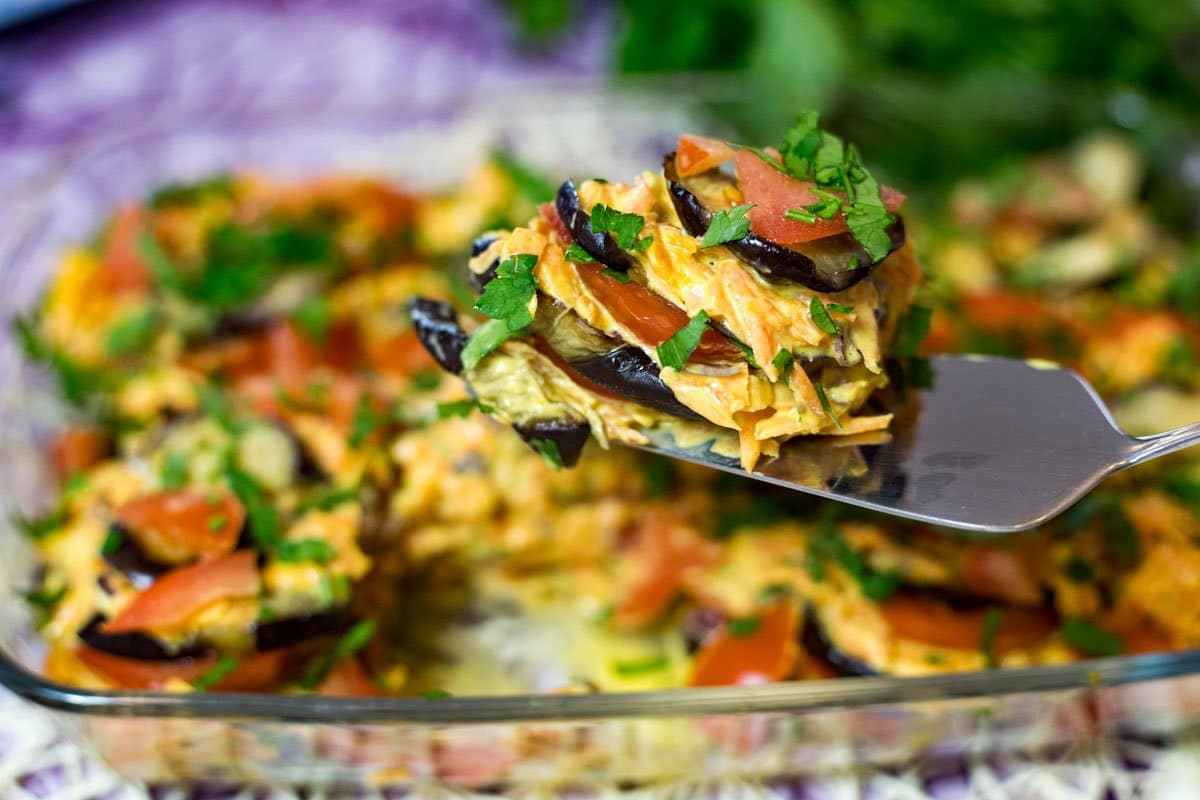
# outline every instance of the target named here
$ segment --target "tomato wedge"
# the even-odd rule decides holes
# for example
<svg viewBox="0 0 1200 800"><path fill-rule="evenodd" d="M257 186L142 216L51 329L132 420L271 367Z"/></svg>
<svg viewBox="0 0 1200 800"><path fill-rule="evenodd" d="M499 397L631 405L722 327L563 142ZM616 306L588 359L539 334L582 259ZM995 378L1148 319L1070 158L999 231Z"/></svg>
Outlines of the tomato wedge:
<svg viewBox="0 0 1200 800"><path fill-rule="evenodd" d="M415 330L410 329L384 337L372 337L367 340L367 357L372 367L384 373L403 376L410 376L426 370L436 369L437 365L416 334Z"/></svg>
<svg viewBox="0 0 1200 800"><path fill-rule="evenodd" d="M342 659L335 665L318 689L318 693L324 696L360 697L370 697L383 696L384 692L371 679L357 658L351 656Z"/></svg>
<svg viewBox="0 0 1200 800"><path fill-rule="evenodd" d="M618 588L618 598L613 617L613 624L622 628L636 628L651 623L664 612L680 591L685 575L689 570L709 565L720 559L721 547L691 527L663 512L654 512L642 518L629 548L622 556L628 568Z"/></svg>
<svg viewBox="0 0 1200 800"><path fill-rule="evenodd" d="M574 238L570 231L559 215L553 203L543 203L539 205L539 215L550 227L562 242L571 242Z"/></svg>
<svg viewBox="0 0 1200 800"><path fill-rule="evenodd" d="M755 204L748 214L753 233L780 244L797 244L843 233L848 230L842 212L829 221L819 218L813 223L784 219L787 209L806 207L820 200L813 183L795 179L772 167L751 151L739 149L734 153L737 178L745 202ZM894 212L900 208L905 198L903 194L884 186L881 191L882 199L889 210Z"/></svg>
<svg viewBox="0 0 1200 800"><path fill-rule="evenodd" d="M110 451L110 442L108 436L99 428L83 425L70 427L53 437L48 448L48 457L52 468L57 477L61 480L80 473L106 458Z"/></svg>
<svg viewBox="0 0 1200 800"><path fill-rule="evenodd" d="M156 561L167 564L183 564L198 558L216 556L233 551L245 520L245 511L241 502L231 493L223 491L207 493L186 489L163 491L133 499L116 509L114 518L137 543L146 554Z"/></svg>
<svg viewBox="0 0 1200 800"><path fill-rule="evenodd" d="M965 650L979 650L987 611L982 608L954 609L936 599L899 593L881 604L880 610L893 635L938 647ZM1039 609L1004 607L999 627L992 642L993 652L998 656L1012 651L1036 646L1051 636L1057 628L1057 620L1050 611Z"/></svg>
<svg viewBox="0 0 1200 800"><path fill-rule="evenodd" d="M687 313L662 298L642 285L635 283L624 284L599 273L603 266L593 263L573 264L584 285L597 301L604 306L618 324L632 331L644 345L659 346L690 321ZM717 331L708 328L703 334L699 345L690 357L701 362L728 361L744 359L742 351Z"/></svg>
<svg viewBox="0 0 1200 800"><path fill-rule="evenodd" d="M712 633L696 655L689 681L690 686L717 686L759 681L775 681L787 678L795 665L799 651L797 640L800 614L794 604L788 601L782 601L769 608L755 619L753 630L743 633L731 631L728 624L724 624Z"/></svg>
<svg viewBox="0 0 1200 800"><path fill-rule="evenodd" d="M169 661L150 661L120 657L81 644L75 653L82 663L101 677L123 689L138 690L160 689L173 680L194 681L216 666L218 659L212 654L198 658ZM266 691L277 685L282 675L287 651L283 649L258 653L240 661L233 671L212 687L212 691L245 692Z"/></svg>
<svg viewBox="0 0 1200 800"><path fill-rule="evenodd" d="M164 627L180 623L192 614L211 603L228 598L252 597L258 594L260 586L256 553L249 551L238 551L176 569L163 575L138 595L116 616L101 626L106 633L121 633Z"/></svg>
<svg viewBox="0 0 1200 800"><path fill-rule="evenodd" d="M679 137L676 152L676 169L680 177L686 177L704 172L719 166L734 157L734 148L723 141L707 137L685 134Z"/></svg>
<svg viewBox="0 0 1200 800"><path fill-rule="evenodd" d="M131 206L120 209L115 215L106 238L102 254L103 274L106 288L113 294L144 292L151 284L151 271L141 256L138 247L138 239L145 227L145 215L141 208Z"/></svg>
<svg viewBox="0 0 1200 800"><path fill-rule="evenodd" d="M1029 567L1013 549L997 546L979 546L971 549L966 553L962 567L964 581L972 593L999 598L1018 605L1033 606L1040 604L1044 600L1042 589Z"/></svg>

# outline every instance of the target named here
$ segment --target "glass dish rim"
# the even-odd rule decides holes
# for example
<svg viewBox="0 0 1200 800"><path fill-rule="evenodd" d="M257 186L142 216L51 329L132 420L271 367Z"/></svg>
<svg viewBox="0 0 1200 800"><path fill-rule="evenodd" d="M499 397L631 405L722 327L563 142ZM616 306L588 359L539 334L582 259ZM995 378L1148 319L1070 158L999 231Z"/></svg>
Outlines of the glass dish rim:
<svg viewBox="0 0 1200 800"><path fill-rule="evenodd" d="M909 677L867 676L740 686L679 688L637 692L581 694L525 694L488 696L339 698L289 694L235 694L210 692L114 691L91 690L54 682L25 668L4 646L0 646L0 685L31 702L50 709L93 716L208 718L317 724L456 724L778 713L846 709L897 704L959 700L995 701L1003 697L1102 688L1200 674L1200 648L1132 656L1118 656L1058 664ZM231 119L154 120L71 147L54 170L34 179L33 212L0 257L0 275L10 273L58 181L87 160L141 137L225 127L287 125L305 112L289 108L271 108L245 112ZM393 125L401 119L422 124L444 120L448 110L437 105L405 110L354 104L321 110L321 114L337 114L339 122L364 114L373 125ZM541 90L569 90L585 83L612 94L628 89L659 91L671 81L637 81L613 87L571 80L548 82ZM498 103L497 96L471 104L466 113L478 113Z"/></svg>

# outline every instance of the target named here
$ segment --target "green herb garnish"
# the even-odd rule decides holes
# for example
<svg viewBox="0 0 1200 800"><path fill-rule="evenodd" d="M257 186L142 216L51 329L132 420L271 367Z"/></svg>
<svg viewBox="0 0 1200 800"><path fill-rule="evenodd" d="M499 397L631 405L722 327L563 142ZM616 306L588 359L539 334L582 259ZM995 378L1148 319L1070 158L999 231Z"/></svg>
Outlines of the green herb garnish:
<svg viewBox="0 0 1200 800"><path fill-rule="evenodd" d="M999 606L992 605L987 608L981 628L979 646L980 651L984 654L987 665L993 668L996 664L996 659L994 651L994 641L1002 622L1003 612Z"/></svg>
<svg viewBox="0 0 1200 800"><path fill-rule="evenodd" d="M228 522L228 518L224 515L215 515L207 520L207 529L211 532L216 532L221 530Z"/></svg>
<svg viewBox="0 0 1200 800"><path fill-rule="evenodd" d="M182 274L174 263L162 248L155 237L149 231L143 231L138 234L136 245L139 255L149 268L157 284L164 289L176 292L184 292L184 279Z"/></svg>
<svg viewBox="0 0 1200 800"><path fill-rule="evenodd" d="M830 312L849 313L853 311L854 307L853 305L838 303L828 303L824 305Z"/></svg>
<svg viewBox="0 0 1200 800"><path fill-rule="evenodd" d="M901 319L898 327L898 331L892 347L893 354L899 356L917 356L921 344L929 333L932 314L932 310L924 306L912 305Z"/></svg>
<svg viewBox="0 0 1200 800"><path fill-rule="evenodd" d="M576 241L571 243L564 252L564 259L570 262L583 264L596 262L594 258Z"/></svg>
<svg viewBox="0 0 1200 800"><path fill-rule="evenodd" d="M68 510L60 508L39 517L28 518L17 515L10 517L13 525L31 539L35 541L41 541L62 528L69 519Z"/></svg>
<svg viewBox="0 0 1200 800"><path fill-rule="evenodd" d="M819 297L813 296L810 302L810 316L814 324L822 331L835 336L841 334L837 325L830 316L828 311L825 305Z"/></svg>
<svg viewBox="0 0 1200 800"><path fill-rule="evenodd" d="M669 666L669 660L664 654L635 660L623 661L614 661L612 665L613 669L619 676L630 677L662 670Z"/></svg>
<svg viewBox="0 0 1200 800"><path fill-rule="evenodd" d="M750 366L757 369L761 368L755 357L752 349L745 343L733 336L726 336L743 354Z"/></svg>
<svg viewBox="0 0 1200 800"><path fill-rule="evenodd" d="M437 419L444 420L454 417L467 418L478 406L477 402L472 399L463 399L463 400L441 403L437 404Z"/></svg>
<svg viewBox="0 0 1200 800"><path fill-rule="evenodd" d="M352 419L348 443L355 448L362 446L370 436L390 422L389 416L384 413L377 411L372 400L366 393L359 397Z"/></svg>
<svg viewBox="0 0 1200 800"><path fill-rule="evenodd" d="M364 620L351 627L328 652L318 659L304 674L299 681L299 687L308 690L314 690L321 684L338 661L356 653L366 646L375 633L376 623L371 620Z"/></svg>
<svg viewBox="0 0 1200 800"><path fill-rule="evenodd" d="M124 539L123 534L116 527L111 527L108 531L102 543L100 551L102 555L107 556L116 552L122 546Z"/></svg>
<svg viewBox="0 0 1200 800"><path fill-rule="evenodd" d="M649 247L653 240L650 236L638 238L644 226L644 218L640 215L622 212L598 202L592 209L590 217L592 229L597 233L606 232L614 235L618 245L622 250L644 250Z"/></svg>
<svg viewBox="0 0 1200 800"><path fill-rule="evenodd" d="M123 320L111 328L106 336L105 347L108 354L114 356L131 354L143 349L153 338L158 328L160 320L158 311L154 308L147 308Z"/></svg>
<svg viewBox="0 0 1200 800"><path fill-rule="evenodd" d="M790 378L795 364L795 360L792 352L785 349L780 349L773 359L771 363L777 372L780 381L787 382Z"/></svg>
<svg viewBox="0 0 1200 800"><path fill-rule="evenodd" d="M235 670L239 661L227 655L222 655L214 666L191 682L193 688L202 691L212 688Z"/></svg>
<svg viewBox="0 0 1200 800"><path fill-rule="evenodd" d="M333 311L329 302L324 296L316 296L306 301L293 312L292 319L308 339L322 343L326 342L333 319Z"/></svg>
<svg viewBox="0 0 1200 800"><path fill-rule="evenodd" d="M1095 577L1095 572L1092 566L1087 562L1077 557L1073 556L1065 564L1064 571L1067 576L1072 582L1079 583L1087 583L1092 581Z"/></svg>
<svg viewBox="0 0 1200 800"><path fill-rule="evenodd" d="M509 329L506 321L493 319L485 322L472 333L462 352L461 357L465 370L469 371L475 368L481 360L510 338L517 338L527 334L529 329L525 328L514 331Z"/></svg>
<svg viewBox="0 0 1200 800"><path fill-rule="evenodd" d="M207 383L202 383L196 387L197 401L201 410L206 416L210 417L222 428L229 433L237 435L241 430L241 426L235 418L232 408L226 395L217 386Z"/></svg>
<svg viewBox="0 0 1200 800"><path fill-rule="evenodd" d="M302 512L313 510L328 511L345 503L358 500L358 490L355 486L350 488L334 488L301 502L297 507L297 511Z"/></svg>
<svg viewBox="0 0 1200 800"><path fill-rule="evenodd" d="M279 561L288 563L303 562L312 562L320 564L327 564L336 558L337 552L329 543L323 540L309 538L305 539L280 541L274 549L275 558Z"/></svg>
<svg viewBox="0 0 1200 800"><path fill-rule="evenodd" d="M682 370L688 359L698 346L705 331L710 316L702 309L684 326L677 331L668 339L657 347L657 354L662 365L678 370Z"/></svg>
<svg viewBox="0 0 1200 800"><path fill-rule="evenodd" d="M213 198L232 198L237 190L234 178L226 173L199 181L187 183L171 183L165 184L154 190L149 197L149 203L152 208L160 209L176 206L191 206L202 200Z"/></svg>
<svg viewBox="0 0 1200 800"><path fill-rule="evenodd" d="M49 590L44 587L26 592L23 596L25 600L31 607L35 616L35 623L38 628L43 627L49 620L58 604L67 593L67 587L64 586L54 590Z"/></svg>
<svg viewBox="0 0 1200 800"><path fill-rule="evenodd" d="M410 380L412 387L418 390L427 391L435 389L440 385L442 378L442 373L431 370L415 373Z"/></svg>
<svg viewBox="0 0 1200 800"><path fill-rule="evenodd" d="M761 624L761 618L753 616L751 617L743 617L731 619L726 623L726 629L729 634L733 636L748 636L756 632L759 628Z"/></svg>
<svg viewBox="0 0 1200 800"><path fill-rule="evenodd" d="M549 464L551 468L557 471L563 469L563 463L558 445L556 441L548 439L534 439L533 444L535 448L542 456L545 461Z"/></svg>
<svg viewBox="0 0 1200 800"><path fill-rule="evenodd" d="M190 475L190 468L187 456L180 452L172 451L164 455L160 469L160 482L163 489L176 489L186 484Z"/></svg>
<svg viewBox="0 0 1200 800"><path fill-rule="evenodd" d="M628 284L632 283L632 278L626 273L615 270L605 267L600 270L599 274L612 279L622 284Z"/></svg>
<svg viewBox="0 0 1200 800"><path fill-rule="evenodd" d="M452 697L451 693L443 689L436 688L428 690L423 693L423 697L428 700L439 700Z"/></svg>
<svg viewBox="0 0 1200 800"><path fill-rule="evenodd" d="M820 403L823 409L833 422L838 429L843 429L843 425L839 417L833 408L827 395L826 389L822 383L813 383L814 387Z"/></svg>
<svg viewBox="0 0 1200 800"><path fill-rule="evenodd" d="M1071 647L1090 656L1103 657L1117 655L1123 648L1124 644L1120 637L1088 620L1077 618L1064 620L1059 632L1063 640Z"/></svg>
<svg viewBox="0 0 1200 800"><path fill-rule="evenodd" d="M700 248L706 248L728 242L743 239L750 231L750 220L746 217L753 204L742 204L729 209L717 211L713 216L708 229L700 242Z"/></svg>
<svg viewBox="0 0 1200 800"><path fill-rule="evenodd" d="M529 325L534 320L528 307L536 292L537 281L532 272L537 263L537 256L532 254L520 254L504 259L498 266L495 278L488 283L474 307L494 320L504 320L509 331L516 331Z"/></svg>

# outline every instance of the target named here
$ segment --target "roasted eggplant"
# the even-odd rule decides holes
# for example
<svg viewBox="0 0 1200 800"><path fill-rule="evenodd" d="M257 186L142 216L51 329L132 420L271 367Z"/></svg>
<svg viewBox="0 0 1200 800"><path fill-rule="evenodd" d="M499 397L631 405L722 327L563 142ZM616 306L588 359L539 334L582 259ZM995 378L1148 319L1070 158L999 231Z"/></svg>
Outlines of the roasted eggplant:
<svg viewBox="0 0 1200 800"><path fill-rule="evenodd" d="M273 650L291 646L316 637L340 633L349 624L349 617L343 609L336 610L259 622L254 629L256 649L260 651Z"/></svg>
<svg viewBox="0 0 1200 800"><path fill-rule="evenodd" d="M813 610L809 609L806 613L801 635L801 644L811 656L832 669L840 676L850 676L865 677L878 676L880 673L865 663L846 654L837 648L824 629Z"/></svg>
<svg viewBox="0 0 1200 800"><path fill-rule="evenodd" d="M110 529L119 536L119 545L110 552L103 552L103 558L108 564L120 572L138 589L143 589L151 584L157 577L173 568L172 566L155 561L146 555L131 536L118 524L114 523Z"/></svg>
<svg viewBox="0 0 1200 800"><path fill-rule="evenodd" d="M105 618L96 614L78 634L80 640L93 649L126 658L141 660L156 661L194 658L203 654L204 649L197 646L189 646L173 652L164 647L158 640L141 633L131 633L109 634L100 630Z"/></svg>
<svg viewBox="0 0 1200 800"><path fill-rule="evenodd" d="M590 433L590 427L584 422L575 423L569 420L540 420L531 423L523 424L514 424L513 428L523 440L536 450L542 450L540 442L549 441L554 443L563 466L572 468L577 462Z"/></svg>
<svg viewBox="0 0 1200 800"><path fill-rule="evenodd" d="M560 186L555 199L555 208L561 220L581 247L590 255L608 268L622 272L628 272L633 265L633 259L618 246L617 241L606 232L596 232L591 223L590 215L582 208L578 192L572 181L567 180Z"/></svg>
<svg viewBox="0 0 1200 800"><path fill-rule="evenodd" d="M659 366L641 349L630 346L623 346L593 358L570 362L571 367L586 378L604 389L651 408L684 419L699 420L703 418L677 400L672 392L661 380Z"/></svg>
<svg viewBox="0 0 1200 800"><path fill-rule="evenodd" d="M417 336L433 358L445 369L454 374L461 374L463 370L461 354L469 337L461 327L454 309L448 302L425 298L415 297L409 301L408 308Z"/></svg>
<svg viewBox="0 0 1200 800"><path fill-rule="evenodd" d="M791 281L820 292L839 292L850 288L868 276L875 266L868 252L848 233L807 242L803 251L790 248L751 233L741 239L724 243L726 247L739 258L769 280ZM700 199L683 185L675 165L675 152L665 156L663 167L672 203L685 229L694 236L703 236L711 223L713 214ZM887 230L891 244L890 253L903 245L905 238L904 222L898 218Z"/></svg>

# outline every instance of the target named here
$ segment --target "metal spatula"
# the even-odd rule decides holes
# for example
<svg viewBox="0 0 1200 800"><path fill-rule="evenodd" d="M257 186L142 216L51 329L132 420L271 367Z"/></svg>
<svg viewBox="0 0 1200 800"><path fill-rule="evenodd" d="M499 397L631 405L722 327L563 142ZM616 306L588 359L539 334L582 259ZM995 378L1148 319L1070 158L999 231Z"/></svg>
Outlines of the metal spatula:
<svg viewBox="0 0 1200 800"><path fill-rule="evenodd" d="M940 356L930 359L933 375L932 388L917 393L911 413L898 413L887 442L858 445L862 456L834 474L820 471L819 461L833 449L854 444L831 438L793 440L784 446L778 458L762 463L750 478L895 515L935 524L983 532L1014 532L1037 526L1063 512L1107 476L1124 468L1200 443L1200 422L1149 437L1131 437L1119 428L1092 387L1076 373L1049 364L990 357ZM678 449L671 441L656 441L647 450L746 476L735 459L713 453L709 448Z"/></svg>

